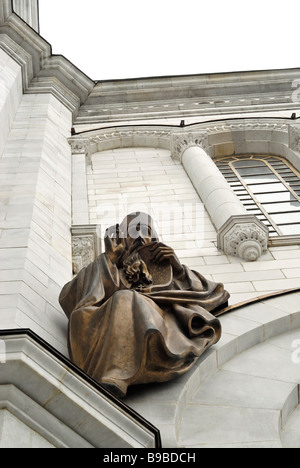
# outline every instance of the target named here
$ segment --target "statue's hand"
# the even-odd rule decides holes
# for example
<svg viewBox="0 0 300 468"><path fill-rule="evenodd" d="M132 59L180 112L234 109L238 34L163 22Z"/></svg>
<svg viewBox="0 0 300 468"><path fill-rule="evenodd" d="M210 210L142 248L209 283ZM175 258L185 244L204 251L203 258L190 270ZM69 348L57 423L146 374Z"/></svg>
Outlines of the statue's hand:
<svg viewBox="0 0 300 468"><path fill-rule="evenodd" d="M176 273L178 274L182 274L184 270L184 268L180 262L174 250L170 247L160 242L158 242L151 248L152 254L152 261L155 263L160 263L164 261L168 260L171 265Z"/></svg>
<svg viewBox="0 0 300 468"><path fill-rule="evenodd" d="M105 242L105 251L108 257L113 264L118 264L122 256L125 249L125 239L120 233L118 224L115 226L113 226L107 229L106 230L104 242Z"/></svg>

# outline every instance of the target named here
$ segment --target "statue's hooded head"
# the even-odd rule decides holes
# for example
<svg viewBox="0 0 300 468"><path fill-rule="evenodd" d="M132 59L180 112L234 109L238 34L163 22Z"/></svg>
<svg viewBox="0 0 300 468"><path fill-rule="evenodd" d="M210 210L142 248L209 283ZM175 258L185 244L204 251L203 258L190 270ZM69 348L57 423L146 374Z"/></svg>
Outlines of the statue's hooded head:
<svg viewBox="0 0 300 468"><path fill-rule="evenodd" d="M150 215L142 212L135 212L126 216L120 225L119 231L121 236L125 238L125 241L128 253L130 253L136 248L142 245L157 241L158 243L159 239L155 229L153 220Z"/></svg>

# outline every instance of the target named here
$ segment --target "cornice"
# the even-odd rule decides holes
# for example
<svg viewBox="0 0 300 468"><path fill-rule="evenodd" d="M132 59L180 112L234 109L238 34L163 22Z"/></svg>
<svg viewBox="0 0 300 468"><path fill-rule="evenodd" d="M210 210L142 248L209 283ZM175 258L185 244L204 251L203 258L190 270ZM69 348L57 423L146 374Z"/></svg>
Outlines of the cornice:
<svg viewBox="0 0 300 468"><path fill-rule="evenodd" d="M82 105L75 124L113 122L138 119L173 118L179 119L201 115L240 113L259 111L284 110L294 110L299 108L299 102L293 98L295 94L295 85L300 73L300 69L289 69L285 70L273 70L205 75L147 78L143 79L102 82L97 83L86 102Z"/></svg>
<svg viewBox="0 0 300 468"><path fill-rule="evenodd" d="M57 55L52 55L51 46L18 16L13 11L10 0L3 0L0 7L0 47L18 63L22 67L23 83L23 89L24 93L51 93L65 105L73 114L74 119L78 113L80 106L85 102L95 83L66 59L65 57Z"/></svg>
<svg viewBox="0 0 300 468"><path fill-rule="evenodd" d="M24 88L24 93L52 93L72 112L75 125L122 122L155 119L178 119L178 123L184 118L209 115L236 114L281 110L294 111L300 108L300 100L293 97L298 97L300 69L243 72L165 77L142 78L138 79L95 82L89 78L64 57L59 55L52 55L51 46L18 16L13 12L12 0L0 0L0 46L22 67Z"/></svg>

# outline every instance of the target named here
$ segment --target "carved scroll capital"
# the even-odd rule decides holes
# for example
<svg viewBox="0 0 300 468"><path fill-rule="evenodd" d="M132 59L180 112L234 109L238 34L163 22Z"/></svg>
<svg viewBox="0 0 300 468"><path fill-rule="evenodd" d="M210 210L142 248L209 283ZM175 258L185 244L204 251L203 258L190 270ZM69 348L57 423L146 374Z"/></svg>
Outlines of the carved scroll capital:
<svg viewBox="0 0 300 468"><path fill-rule="evenodd" d="M189 147L198 146L202 148L206 151L208 150L208 136L206 132L192 131L189 132L185 131L183 132L177 132L171 134L171 150L172 158L175 160L181 161L183 154Z"/></svg>
<svg viewBox="0 0 300 468"><path fill-rule="evenodd" d="M100 255L101 251L101 247L100 238L98 231L98 226L94 225L89 225L85 226L76 226L72 227L71 231L72 235L72 245L73 267L73 272L76 276L80 271L82 269L88 266L92 262L94 261L96 257Z"/></svg>
<svg viewBox="0 0 300 468"><path fill-rule="evenodd" d="M239 257L249 262L257 261L263 253L266 253L268 246L269 233L267 227L255 217L246 215L244 216L233 216L223 225L218 234L218 245L226 254Z"/></svg>
<svg viewBox="0 0 300 468"><path fill-rule="evenodd" d="M292 151L300 152L300 125L294 124L296 125L289 125L289 146Z"/></svg>
<svg viewBox="0 0 300 468"><path fill-rule="evenodd" d="M72 153L73 154L85 154L87 157L90 153L90 140L86 138L80 138L72 137L74 138L69 138L68 141L71 147Z"/></svg>

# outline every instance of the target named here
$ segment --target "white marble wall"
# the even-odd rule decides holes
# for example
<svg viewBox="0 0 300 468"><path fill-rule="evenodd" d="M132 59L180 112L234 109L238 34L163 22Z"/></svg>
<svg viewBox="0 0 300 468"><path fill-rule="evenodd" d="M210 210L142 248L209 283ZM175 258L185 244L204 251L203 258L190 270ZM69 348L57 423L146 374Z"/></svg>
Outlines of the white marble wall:
<svg viewBox="0 0 300 468"><path fill-rule="evenodd" d="M3 409L4 410L0 410L0 448L54 448L52 444L42 437L41 435L34 431L15 416L7 410Z"/></svg>
<svg viewBox="0 0 300 468"><path fill-rule="evenodd" d="M2 155L5 143L8 137L14 118L22 97L22 76L21 67L0 48L0 156Z"/></svg>
<svg viewBox="0 0 300 468"><path fill-rule="evenodd" d="M51 95L24 95L13 120L10 132L0 159L0 304L0 328L30 328L60 351L66 353L66 333L67 321L58 303L58 296L62 287L71 277L71 241L70 237L71 215L71 152L67 140L71 125L71 113ZM4 120L2 114L0 128Z"/></svg>

